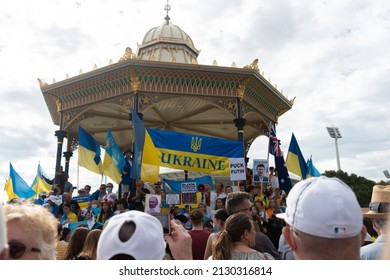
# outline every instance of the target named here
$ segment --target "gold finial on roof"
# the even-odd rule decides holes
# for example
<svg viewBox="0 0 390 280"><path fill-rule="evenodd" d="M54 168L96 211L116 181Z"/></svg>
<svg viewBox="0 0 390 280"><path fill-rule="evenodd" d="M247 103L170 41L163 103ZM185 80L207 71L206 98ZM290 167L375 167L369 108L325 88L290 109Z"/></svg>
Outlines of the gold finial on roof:
<svg viewBox="0 0 390 280"><path fill-rule="evenodd" d="M133 59L136 55L133 53L131 48L130 47L126 47L124 55L119 59L119 62L124 61L131 59Z"/></svg>
<svg viewBox="0 0 390 280"><path fill-rule="evenodd" d="M248 69L252 69L259 72L258 59L255 59L252 63L243 67L244 68Z"/></svg>
<svg viewBox="0 0 390 280"><path fill-rule="evenodd" d="M40 88L44 88L44 87L48 86L48 84L44 82L39 78L37 78L37 79L39 83Z"/></svg>

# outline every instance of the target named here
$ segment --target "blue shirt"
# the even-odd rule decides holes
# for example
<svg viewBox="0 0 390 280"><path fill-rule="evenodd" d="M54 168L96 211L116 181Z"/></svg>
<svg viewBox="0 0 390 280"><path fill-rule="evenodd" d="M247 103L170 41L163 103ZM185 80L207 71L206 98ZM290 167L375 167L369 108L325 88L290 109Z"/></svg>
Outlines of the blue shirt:
<svg viewBox="0 0 390 280"><path fill-rule="evenodd" d="M361 247L360 252L360 256L361 260L380 260L382 257L382 255L386 242L385 234L384 236L383 234L379 236L378 237L375 242Z"/></svg>
<svg viewBox="0 0 390 280"><path fill-rule="evenodd" d="M122 175L122 184L129 185L131 184L131 169L132 165L131 161L130 161L125 158L125 164L123 168Z"/></svg>
<svg viewBox="0 0 390 280"><path fill-rule="evenodd" d="M55 203L54 202L51 206L51 212L56 218L58 215L59 209L59 205L58 205Z"/></svg>

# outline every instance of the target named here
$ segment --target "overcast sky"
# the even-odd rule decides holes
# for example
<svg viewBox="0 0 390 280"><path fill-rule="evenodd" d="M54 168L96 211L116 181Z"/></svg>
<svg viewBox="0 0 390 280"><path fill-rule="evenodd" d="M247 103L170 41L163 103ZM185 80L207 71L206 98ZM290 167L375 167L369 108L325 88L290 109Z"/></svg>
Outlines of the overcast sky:
<svg viewBox="0 0 390 280"><path fill-rule="evenodd" d="M312 155L314 164L320 172L337 169L335 143L325 128L333 125L339 129L343 137L338 140L341 169L375 181L384 180L383 170L390 169L390 123L388 109L390 105L388 91L390 87L390 2L386 0L325 0L321 1L303 0L299 1L285 0L170 0L171 10L169 14L172 23L177 25L191 37L197 49L201 50L198 60L199 64L211 65L215 58L219 66L230 66L234 61L240 68L259 58L260 72L290 99L296 97L293 108L282 116L277 127L277 136L281 139L283 152L287 154L293 132L306 159ZM65 79L66 74L76 77L81 69L85 72L92 70L95 64L99 67L107 66L110 59L117 62L128 46L135 50L148 30L163 23L165 0L83 0L79 1L59 0L46 0L30 1L14 0L0 2L0 98L1 105L0 136L0 177L4 183L8 176L10 162L28 184L32 183L39 161L48 176L54 176L57 139L53 133L60 128L53 124L38 84L37 77L48 83ZM100 177L80 167L78 176L77 151L71 161L70 181L81 186L90 183L95 189L100 183ZM251 158L267 158L267 140L263 136L254 142L249 154Z"/></svg>

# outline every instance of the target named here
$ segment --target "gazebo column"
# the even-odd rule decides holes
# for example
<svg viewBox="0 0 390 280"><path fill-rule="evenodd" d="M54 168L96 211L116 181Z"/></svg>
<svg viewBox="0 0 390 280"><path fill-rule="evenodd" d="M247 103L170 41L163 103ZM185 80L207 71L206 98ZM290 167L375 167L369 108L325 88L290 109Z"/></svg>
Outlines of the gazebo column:
<svg viewBox="0 0 390 280"><path fill-rule="evenodd" d="M57 130L56 132L55 130L55 135L57 138L57 151L56 160L55 177L54 184L60 184L61 171L61 157L62 153L63 141L67 134L66 131L62 130Z"/></svg>
<svg viewBox="0 0 390 280"><path fill-rule="evenodd" d="M65 159L65 170L64 170L66 175L69 175L69 169L70 159L73 155L73 152L72 151L68 149L67 151L63 153L63 155Z"/></svg>
<svg viewBox="0 0 390 280"><path fill-rule="evenodd" d="M242 142L243 144L243 149L245 155L244 140L244 129L246 121L246 120L242 115L242 103L244 96L244 94L246 87L247 82L250 80L246 79L241 82L241 83L237 89L236 108L236 119L234 119L235 126L237 127L238 137L238 141Z"/></svg>

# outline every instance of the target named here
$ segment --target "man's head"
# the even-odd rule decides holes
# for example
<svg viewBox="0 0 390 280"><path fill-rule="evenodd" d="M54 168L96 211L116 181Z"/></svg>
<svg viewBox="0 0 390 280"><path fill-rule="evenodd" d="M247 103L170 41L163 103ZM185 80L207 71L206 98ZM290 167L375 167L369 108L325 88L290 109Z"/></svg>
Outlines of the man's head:
<svg viewBox="0 0 390 280"><path fill-rule="evenodd" d="M53 195L49 196L49 197L47 201L49 205L51 205L55 203L57 201L57 197Z"/></svg>
<svg viewBox="0 0 390 280"><path fill-rule="evenodd" d="M126 159L130 160L132 155L132 153L131 149L127 149L126 151L125 149L124 155Z"/></svg>
<svg viewBox="0 0 390 280"><path fill-rule="evenodd" d="M99 188L100 193L106 193L106 185L105 184L101 184Z"/></svg>
<svg viewBox="0 0 390 280"><path fill-rule="evenodd" d="M217 193L222 193L224 188L224 186L222 182L216 182L215 187Z"/></svg>
<svg viewBox="0 0 390 280"><path fill-rule="evenodd" d="M88 194L89 194L91 190L91 186L90 185L86 185L85 184L84 189L87 195Z"/></svg>
<svg viewBox="0 0 390 280"><path fill-rule="evenodd" d="M157 183L155 184L154 185L155 193L160 195L162 192L162 185L158 183Z"/></svg>
<svg viewBox="0 0 390 280"><path fill-rule="evenodd" d="M229 216L233 214L238 212L243 213L250 215L250 205L251 207L250 198L250 194L246 192L233 192L228 194L226 201L226 209Z"/></svg>
<svg viewBox="0 0 390 280"><path fill-rule="evenodd" d="M106 191L109 193L111 193L113 189L113 184L111 183L107 183L106 186Z"/></svg>
<svg viewBox="0 0 390 280"><path fill-rule="evenodd" d="M64 192L62 196L63 197L63 201L66 202L70 202L72 197L71 198L71 194L67 192Z"/></svg>
<svg viewBox="0 0 390 280"><path fill-rule="evenodd" d="M366 232L363 223L363 218L360 206L352 189L343 182L337 178L315 177L298 182L292 189L287 198L287 206L285 215L276 215L279 217L283 217L287 225L283 230L283 235L297 259L360 259L359 251L361 243L365 236Z"/></svg>
<svg viewBox="0 0 390 280"><path fill-rule="evenodd" d="M232 192L233 192L233 190L232 186L226 186L225 191L226 194L228 194Z"/></svg>
<svg viewBox="0 0 390 280"><path fill-rule="evenodd" d="M144 260L162 260L165 254L165 243L162 225L157 218L149 214L139 211L133 210L118 215L114 215L108 222L99 239L97 249L97 260L108 260L112 259L123 260L127 259Z"/></svg>
<svg viewBox="0 0 390 280"><path fill-rule="evenodd" d="M153 209L157 207L158 203L158 201L157 197L153 196L152 195L149 199L149 208Z"/></svg>
<svg viewBox="0 0 390 280"><path fill-rule="evenodd" d="M387 223L388 215L390 211L390 185L375 185L373 188L371 200L370 204L368 209L363 209L363 217L370 218L378 234L383 234L383 232Z"/></svg>
<svg viewBox="0 0 390 280"><path fill-rule="evenodd" d="M195 209L190 212L190 222L195 226L203 225L204 221L204 212L198 209Z"/></svg>
<svg viewBox="0 0 390 280"><path fill-rule="evenodd" d="M256 169L257 175L262 176L263 176L265 171L265 167L264 164L258 164L256 167Z"/></svg>

